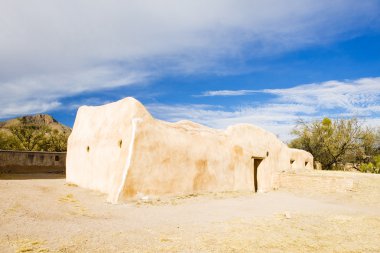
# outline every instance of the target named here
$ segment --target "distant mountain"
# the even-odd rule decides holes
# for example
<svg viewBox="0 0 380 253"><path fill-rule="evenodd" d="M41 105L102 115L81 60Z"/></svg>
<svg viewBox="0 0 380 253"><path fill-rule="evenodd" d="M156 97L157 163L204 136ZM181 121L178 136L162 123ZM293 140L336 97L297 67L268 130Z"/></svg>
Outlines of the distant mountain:
<svg viewBox="0 0 380 253"><path fill-rule="evenodd" d="M4 131L7 131L9 127L16 126L25 125L29 125L31 124L41 126L47 126L54 130L58 130L59 133L70 134L72 129L60 123L50 115L46 114L36 114L34 115L29 115L16 118L1 122L0 123L0 129Z"/></svg>

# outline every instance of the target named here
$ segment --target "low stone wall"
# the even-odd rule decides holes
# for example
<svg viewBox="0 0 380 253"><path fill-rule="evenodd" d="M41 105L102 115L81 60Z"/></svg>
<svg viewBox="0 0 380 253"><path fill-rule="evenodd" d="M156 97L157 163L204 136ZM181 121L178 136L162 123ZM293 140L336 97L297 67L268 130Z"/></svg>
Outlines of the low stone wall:
<svg viewBox="0 0 380 253"><path fill-rule="evenodd" d="M315 193L317 192L323 194L334 193L357 192L365 192L370 193L372 189L367 189L370 184L370 186L379 185L380 187L380 175L355 172L333 171L323 171L313 170L315 171L286 172L280 173L277 179L279 188L284 190L298 192L309 193Z"/></svg>
<svg viewBox="0 0 380 253"><path fill-rule="evenodd" d="M45 152L23 151L8 151L0 150L0 173L65 173L66 161L66 152Z"/></svg>

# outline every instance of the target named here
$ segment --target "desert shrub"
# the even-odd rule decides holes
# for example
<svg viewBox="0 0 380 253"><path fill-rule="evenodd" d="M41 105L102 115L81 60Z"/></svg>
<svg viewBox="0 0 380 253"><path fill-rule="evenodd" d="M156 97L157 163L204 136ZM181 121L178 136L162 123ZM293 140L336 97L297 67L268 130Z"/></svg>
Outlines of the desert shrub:
<svg viewBox="0 0 380 253"><path fill-rule="evenodd" d="M359 170L362 172L373 173L380 174L380 155L377 155L373 157L372 162L367 163L363 163L359 166Z"/></svg>
<svg viewBox="0 0 380 253"><path fill-rule="evenodd" d="M366 172L373 173L375 166L374 167L373 163L369 162L370 163L364 163L360 164L359 169L362 172Z"/></svg>
<svg viewBox="0 0 380 253"><path fill-rule="evenodd" d="M314 159L322 165L322 169L333 170L342 169L347 163L360 164L359 170L364 172L379 173L380 163L380 136L379 131L365 126L360 121L355 118L347 119L338 119L332 120L328 118L322 119L324 120L309 122L300 121L291 133L297 137L289 143L289 147L306 150L314 156Z"/></svg>

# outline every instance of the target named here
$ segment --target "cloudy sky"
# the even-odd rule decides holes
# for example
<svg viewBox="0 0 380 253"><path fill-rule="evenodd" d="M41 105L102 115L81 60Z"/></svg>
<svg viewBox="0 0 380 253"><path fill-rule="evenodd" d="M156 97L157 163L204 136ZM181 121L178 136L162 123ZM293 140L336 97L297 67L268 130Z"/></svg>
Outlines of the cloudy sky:
<svg viewBox="0 0 380 253"><path fill-rule="evenodd" d="M252 123L277 133L284 140L290 139L289 132L298 119L311 120L323 117L360 117L369 125L380 126L380 0L223 0L153 0L125 1L61 0L52 1L42 0L1 0L0 8L0 120L27 114L49 113L64 124L72 126L78 105L100 105L132 95L145 104L155 117L171 121L187 119L218 128L238 123Z"/></svg>

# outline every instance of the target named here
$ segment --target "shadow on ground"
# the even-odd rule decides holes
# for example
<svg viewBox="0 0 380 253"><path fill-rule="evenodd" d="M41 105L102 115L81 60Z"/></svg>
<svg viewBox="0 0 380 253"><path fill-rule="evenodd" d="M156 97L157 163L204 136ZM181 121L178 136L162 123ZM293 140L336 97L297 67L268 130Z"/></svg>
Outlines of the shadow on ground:
<svg viewBox="0 0 380 253"><path fill-rule="evenodd" d="M31 174L0 174L0 180L21 180L40 179L65 179L66 175L62 173L35 173Z"/></svg>

